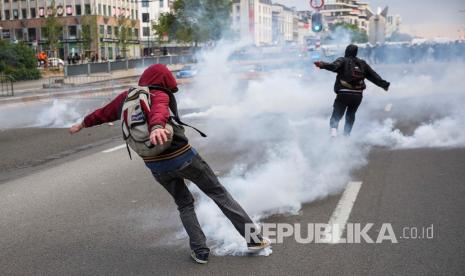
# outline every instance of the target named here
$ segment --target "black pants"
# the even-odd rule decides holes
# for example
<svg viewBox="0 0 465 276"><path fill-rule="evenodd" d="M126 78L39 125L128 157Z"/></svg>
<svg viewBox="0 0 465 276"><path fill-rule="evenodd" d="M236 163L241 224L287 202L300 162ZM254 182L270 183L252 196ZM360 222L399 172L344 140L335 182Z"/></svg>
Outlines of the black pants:
<svg viewBox="0 0 465 276"><path fill-rule="evenodd" d="M344 135L350 135L355 119L355 114L358 108L361 103L363 98L361 93L359 94L339 93L336 97L333 107L333 112L330 121L330 128L338 128L339 123L345 112L345 118Z"/></svg>
<svg viewBox="0 0 465 276"><path fill-rule="evenodd" d="M253 223L250 217L221 184L216 176L207 163L197 154L193 159L177 170L160 173L152 172L157 181L170 193L178 207L179 212L182 223L189 237L191 249L197 252L209 250L206 244L206 238L201 228L194 210L194 199L187 187L185 183L185 179L191 180L194 183L208 196L214 201L240 234L245 237L245 231L246 224L251 224Z"/></svg>

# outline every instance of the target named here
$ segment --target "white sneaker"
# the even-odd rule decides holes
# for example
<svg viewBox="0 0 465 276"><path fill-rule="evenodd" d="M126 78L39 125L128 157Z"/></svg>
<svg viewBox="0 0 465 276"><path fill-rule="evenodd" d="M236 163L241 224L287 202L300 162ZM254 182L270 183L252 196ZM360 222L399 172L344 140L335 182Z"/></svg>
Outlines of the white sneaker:
<svg viewBox="0 0 465 276"><path fill-rule="evenodd" d="M259 251L264 249L270 247L271 243L270 242L267 238L262 238L262 240L258 243L249 243L247 244L248 250L253 251Z"/></svg>
<svg viewBox="0 0 465 276"><path fill-rule="evenodd" d="M330 135L331 133L331 137L337 137L337 129L335 128L331 128Z"/></svg>

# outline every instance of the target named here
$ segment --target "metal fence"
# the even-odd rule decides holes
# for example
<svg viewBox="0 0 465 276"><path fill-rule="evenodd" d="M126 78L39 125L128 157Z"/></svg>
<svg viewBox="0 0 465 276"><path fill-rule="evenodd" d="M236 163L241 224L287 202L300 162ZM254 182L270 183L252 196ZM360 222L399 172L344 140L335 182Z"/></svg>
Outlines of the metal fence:
<svg viewBox="0 0 465 276"><path fill-rule="evenodd" d="M85 75L86 74L88 75L96 73L110 73L117 70L126 70L141 67L145 67L150 65L159 63L168 65L169 64L181 64L190 63L194 62L194 57L191 55L179 55L175 56L167 56L149 57L145 57L138 59L133 59L123 60L92 63L73 65L64 65L64 72L65 76Z"/></svg>
<svg viewBox="0 0 465 276"><path fill-rule="evenodd" d="M14 89L13 85L14 79L12 76L1 74L0 77L0 96L14 96Z"/></svg>

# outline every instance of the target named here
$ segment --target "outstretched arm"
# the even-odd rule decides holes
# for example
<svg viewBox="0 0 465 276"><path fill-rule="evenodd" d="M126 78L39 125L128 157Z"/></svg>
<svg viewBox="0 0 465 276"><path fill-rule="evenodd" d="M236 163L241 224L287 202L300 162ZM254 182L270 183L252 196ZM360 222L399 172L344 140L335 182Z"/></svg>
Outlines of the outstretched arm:
<svg viewBox="0 0 465 276"><path fill-rule="evenodd" d="M335 62L329 63L327 63L322 61L318 61L314 63L318 68L323 69L337 73L342 69L342 67L344 60L343 58L339 58L334 61Z"/></svg>
<svg viewBox="0 0 465 276"><path fill-rule="evenodd" d="M389 89L390 83L383 79L367 64L366 65L366 78L373 83L378 86L382 88L387 91Z"/></svg>
<svg viewBox="0 0 465 276"><path fill-rule="evenodd" d="M68 130L72 134L79 132L82 128L86 127L90 127L108 122L112 122L119 119L121 109L128 92L126 91L121 93L109 103L102 107L87 115L82 122L74 125Z"/></svg>

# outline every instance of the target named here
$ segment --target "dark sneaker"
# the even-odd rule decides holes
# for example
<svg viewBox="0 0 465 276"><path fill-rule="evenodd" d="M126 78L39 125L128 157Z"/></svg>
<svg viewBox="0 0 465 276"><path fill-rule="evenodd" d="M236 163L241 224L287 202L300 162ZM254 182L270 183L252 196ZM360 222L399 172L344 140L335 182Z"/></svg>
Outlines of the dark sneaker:
<svg viewBox="0 0 465 276"><path fill-rule="evenodd" d="M258 243L249 243L247 244L248 250L253 251L257 251L262 250L266 248L270 247L270 241L264 238Z"/></svg>
<svg viewBox="0 0 465 276"><path fill-rule="evenodd" d="M200 264L206 264L208 261L209 256L209 252L201 252L197 253L194 251L192 251L191 254L192 259L196 262Z"/></svg>

